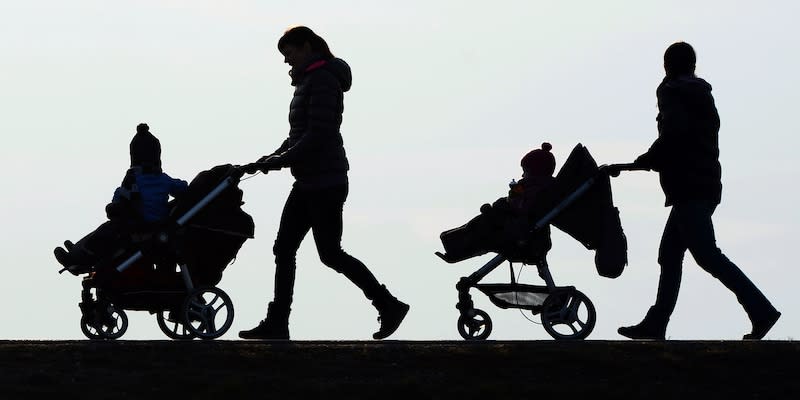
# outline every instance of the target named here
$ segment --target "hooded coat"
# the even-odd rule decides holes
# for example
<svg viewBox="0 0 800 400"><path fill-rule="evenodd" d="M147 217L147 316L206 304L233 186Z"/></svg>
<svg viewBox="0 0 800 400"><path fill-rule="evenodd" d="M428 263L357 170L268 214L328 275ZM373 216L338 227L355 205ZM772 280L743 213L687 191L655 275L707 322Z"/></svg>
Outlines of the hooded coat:
<svg viewBox="0 0 800 400"><path fill-rule="evenodd" d="M291 70L292 84L296 88L290 104L289 117L290 128L289 136L273 154L279 156L283 166L288 166L296 180L296 186L304 188L318 188L347 183L347 173L349 166L340 132L343 110L343 94L351 88L352 78L350 67L342 59L334 58L328 60L316 59L305 66Z"/></svg>
<svg viewBox="0 0 800 400"><path fill-rule="evenodd" d="M658 108L659 112L657 119L659 136L651 146L648 151L637 159L636 164L658 171L660 182L666 198L665 205L669 206L687 200L706 200L719 204L721 197L721 166L719 162L718 134L720 126L720 120L711 92L712 86L701 78L685 75L680 77L665 78L657 89Z"/></svg>

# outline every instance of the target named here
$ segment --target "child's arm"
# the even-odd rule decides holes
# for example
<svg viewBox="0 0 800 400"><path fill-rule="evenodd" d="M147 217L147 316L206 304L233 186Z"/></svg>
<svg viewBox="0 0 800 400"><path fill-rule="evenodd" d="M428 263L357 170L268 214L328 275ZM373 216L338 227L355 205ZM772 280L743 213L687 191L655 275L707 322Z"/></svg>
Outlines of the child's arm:
<svg viewBox="0 0 800 400"><path fill-rule="evenodd" d="M183 180L175 178L170 178L170 189L169 193L174 197L184 192L188 189L188 183Z"/></svg>

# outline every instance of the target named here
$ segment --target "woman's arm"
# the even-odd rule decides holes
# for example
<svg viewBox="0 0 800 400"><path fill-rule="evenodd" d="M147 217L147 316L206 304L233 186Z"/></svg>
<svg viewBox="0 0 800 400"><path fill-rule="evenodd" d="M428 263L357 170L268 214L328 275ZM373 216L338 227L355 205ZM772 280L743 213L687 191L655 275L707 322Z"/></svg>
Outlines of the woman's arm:
<svg viewBox="0 0 800 400"><path fill-rule="evenodd" d="M688 134L689 126L689 118L685 106L677 93L664 92L659 100L659 107L660 111L657 119L659 136L650 147L647 152L643 154L635 161L637 165L659 171L669 164L674 164L679 154L684 137Z"/></svg>
<svg viewBox="0 0 800 400"><path fill-rule="evenodd" d="M310 149L318 145L320 141L325 140L327 135L335 134L339 127L341 115L339 100L341 96L341 85L335 76L327 71L321 70L314 73L310 77L307 107L307 126L306 130L296 143L282 152L277 154L279 165L288 166L297 160L304 158Z"/></svg>

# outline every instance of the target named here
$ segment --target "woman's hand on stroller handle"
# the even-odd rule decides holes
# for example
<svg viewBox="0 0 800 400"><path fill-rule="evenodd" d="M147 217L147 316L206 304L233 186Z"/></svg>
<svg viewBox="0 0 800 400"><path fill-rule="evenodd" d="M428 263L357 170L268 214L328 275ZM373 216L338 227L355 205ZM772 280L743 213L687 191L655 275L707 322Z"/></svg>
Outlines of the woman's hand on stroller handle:
<svg viewBox="0 0 800 400"><path fill-rule="evenodd" d="M255 162L236 167L244 174L254 174L257 172L261 172L265 174L271 171L276 171L282 169L283 167L280 156L274 155L268 155L260 158Z"/></svg>
<svg viewBox="0 0 800 400"><path fill-rule="evenodd" d="M600 166L599 168L601 172L613 177L618 177L621 171L648 171L651 169L644 167L640 166L634 163L623 163L621 164L605 164Z"/></svg>

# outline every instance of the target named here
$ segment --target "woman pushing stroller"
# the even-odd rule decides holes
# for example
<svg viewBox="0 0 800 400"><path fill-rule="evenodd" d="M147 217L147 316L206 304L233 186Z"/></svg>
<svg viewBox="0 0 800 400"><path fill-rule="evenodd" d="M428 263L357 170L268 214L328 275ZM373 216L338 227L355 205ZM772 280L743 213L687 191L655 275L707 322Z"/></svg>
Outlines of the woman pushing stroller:
<svg viewBox="0 0 800 400"><path fill-rule="evenodd" d="M334 57L324 39L307 27L299 26L287 30L278 42L278 49L290 66L291 85L295 87L289 113L290 132L288 137L277 150L259 160L260 168L264 171L289 167L295 181L284 207L274 247L276 269L274 298L268 307L266 318L253 329L239 332L239 337L246 339L289 340L288 322L292 300L296 266L296 253L306 234L312 231L321 261L327 266L344 275L364 292L365 296L372 301L379 314L380 328L372 337L376 339L386 338L397 329L409 310L409 306L395 298L375 277L361 261L343 251L341 247L343 207L348 194L348 163L340 131L343 109L343 94L350 89L352 81L350 68L343 60Z"/></svg>

